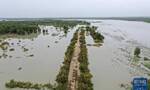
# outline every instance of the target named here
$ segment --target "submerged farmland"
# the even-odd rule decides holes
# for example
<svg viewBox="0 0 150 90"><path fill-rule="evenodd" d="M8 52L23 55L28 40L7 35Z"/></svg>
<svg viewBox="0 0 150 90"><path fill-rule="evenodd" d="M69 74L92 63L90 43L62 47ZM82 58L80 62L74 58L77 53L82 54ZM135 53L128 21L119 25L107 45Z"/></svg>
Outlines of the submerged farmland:
<svg viewBox="0 0 150 90"><path fill-rule="evenodd" d="M80 66L80 62L82 62L82 59L87 58L87 52L85 52L82 48L85 42L83 37L84 37L86 29L85 25L89 25L89 23L82 21L65 21L57 20L55 21L4 21L0 23L0 31L2 35L1 36L1 60L7 60L8 62L3 61L5 62L3 63L11 63L10 68L11 66L10 72L14 71L14 74L10 75L9 73L8 77L4 78L2 83L1 84L3 89L5 89L5 87L9 89L13 88L28 89L49 89L64 90L69 89L67 90L87 89L92 90L93 88L92 81L90 81L90 82L92 86L91 87L88 83L84 83L87 77L89 70L86 64L89 65L88 64L87 60L83 61ZM65 53L64 61L63 64L60 69L60 71L57 76L56 73L58 70L60 63L56 61L55 63L53 60L48 61L50 59L61 58L61 60L63 56L56 56L60 54L58 53ZM57 69L55 65L55 71L51 70L54 75L50 74L47 69L50 67L48 65L52 66L52 70L56 62L59 63L59 66L57 63ZM67 43L69 44L70 38L71 40L70 45L68 47L66 52L64 52L65 48L64 47L67 47ZM45 57L46 54L50 54L49 58ZM32 67L34 69L35 66L38 69L32 71ZM46 65L47 67L41 67L41 64ZM39 79L35 78L35 79L32 77L37 76L40 78ZM41 75L46 73L47 71L47 75L45 75L41 76ZM32 37L32 35L36 35L36 37ZM81 77L82 77L86 78L82 80ZM57 54L53 55L55 51ZM91 77L89 77L89 80L91 80ZM56 78L56 84L55 82L55 77ZM73 34L73 38L71 39L71 38ZM61 45L62 47L57 47ZM46 53L44 55L43 52L45 52ZM17 65L15 65L11 64L13 63ZM56 85L51 85L55 83ZM51 53L48 51L52 51ZM54 79L50 79L50 77L52 78ZM44 49L40 49L43 48L44 46ZM86 57L82 57L85 56L86 54ZM43 68L42 72L41 70ZM38 75L40 73L39 77ZM36 28L31 28L34 27ZM81 55L80 53L81 50ZM40 61L43 60L45 61ZM26 65L23 64L25 63ZM31 64L33 63L34 65ZM40 66L37 65L39 64ZM39 67L39 71L38 70Z"/></svg>
<svg viewBox="0 0 150 90"><path fill-rule="evenodd" d="M0 89L5 90L27 90L25 89L34 90L98 90L127 90L131 88L131 82L133 77L141 75L142 76L149 77L150 49L148 41L145 36L150 37L148 35L150 27L149 24L140 22L125 21L109 20L88 20L84 21L74 20L36 20L34 21L1 21L0 24ZM144 37L139 38L136 35L144 34Z"/></svg>

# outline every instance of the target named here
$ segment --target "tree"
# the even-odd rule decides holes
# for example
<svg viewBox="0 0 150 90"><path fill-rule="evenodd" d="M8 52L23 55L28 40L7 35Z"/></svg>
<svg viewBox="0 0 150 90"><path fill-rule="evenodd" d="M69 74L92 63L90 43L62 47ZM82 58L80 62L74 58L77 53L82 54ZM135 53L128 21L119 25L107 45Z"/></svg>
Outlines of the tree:
<svg viewBox="0 0 150 90"><path fill-rule="evenodd" d="M141 52L140 48L136 47L134 51L134 55L136 56L140 56L139 55Z"/></svg>

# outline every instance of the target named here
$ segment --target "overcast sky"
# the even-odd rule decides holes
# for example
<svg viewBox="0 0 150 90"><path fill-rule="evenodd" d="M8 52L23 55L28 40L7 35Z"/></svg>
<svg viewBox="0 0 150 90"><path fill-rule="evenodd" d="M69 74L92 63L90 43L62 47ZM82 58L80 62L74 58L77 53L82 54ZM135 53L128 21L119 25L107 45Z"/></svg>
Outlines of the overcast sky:
<svg viewBox="0 0 150 90"><path fill-rule="evenodd" d="M0 0L0 17L28 17L26 18L31 17L114 17L121 16L119 17L128 16L150 16L150 0Z"/></svg>

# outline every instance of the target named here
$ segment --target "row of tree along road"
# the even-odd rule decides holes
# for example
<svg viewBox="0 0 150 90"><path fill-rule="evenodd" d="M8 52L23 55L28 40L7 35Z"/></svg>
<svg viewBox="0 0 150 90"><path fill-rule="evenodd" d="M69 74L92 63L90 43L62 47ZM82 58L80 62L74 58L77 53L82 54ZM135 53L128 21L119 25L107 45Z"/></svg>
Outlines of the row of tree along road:
<svg viewBox="0 0 150 90"><path fill-rule="evenodd" d="M97 28L93 26L92 27L88 25L87 27L87 24L89 23L82 22L78 22L80 21L74 22L70 21L66 22L61 21L62 23L60 24L60 21L56 21L55 20L55 24L53 21L54 26L57 23L59 23L57 26L62 26L67 29L66 26L70 25L70 27L71 27L78 24L85 24L85 26L82 26L77 29L72 38L70 44L67 48L66 52L65 53L63 64L60 68L60 70L57 76L56 77L56 83L57 84L53 85L49 83L44 84L40 84L36 83L34 84L30 82L26 82L20 81L11 80L4 85L8 88L16 88L33 89L38 89L36 90L47 89L45 88L52 90L93 90L92 75L88 67L89 64L88 59L88 51L86 47L85 32L90 32L90 34L92 37L95 43L102 43L104 38L100 33L96 31ZM24 24L18 24L21 25L17 27L23 27L25 26L28 31L29 30L30 32L30 29L27 29L31 25L35 26L36 28L34 29L37 29L38 28L34 25L42 23L43 24L51 23L53 22L30 22L30 24L29 25L29 21L26 27L26 25L27 22L24 22ZM74 64L76 69L77 67L79 68L75 70L69 80L69 76L69 72L73 72L71 71L75 69L71 69ZM9 27L9 25L5 27L6 26L1 26L1 22L0 25L0 32L3 31L2 27L7 28ZM68 81L74 79L73 81L78 82L75 84L71 84L70 81ZM78 64L70 63L73 61L71 60L76 60L76 62L80 64ZM9 23L11 22L6 22ZM76 73L78 74L73 74ZM10 30L9 32L11 32ZM66 23L68 24L65 24ZM72 88L73 87L75 88Z"/></svg>

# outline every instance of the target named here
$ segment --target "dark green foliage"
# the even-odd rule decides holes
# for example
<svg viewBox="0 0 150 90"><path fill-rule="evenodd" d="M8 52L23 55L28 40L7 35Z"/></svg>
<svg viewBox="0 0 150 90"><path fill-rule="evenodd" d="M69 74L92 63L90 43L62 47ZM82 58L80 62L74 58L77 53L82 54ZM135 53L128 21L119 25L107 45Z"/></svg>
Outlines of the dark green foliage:
<svg viewBox="0 0 150 90"><path fill-rule="evenodd" d="M77 20L39 20L39 21L32 21L32 23L35 23L39 25L51 25L56 27L60 27L64 29L66 29L66 26L68 28L69 27L69 28L73 28L74 26L76 26L76 25L89 25L90 23L87 22L84 22L84 21L77 21ZM65 27L65 28L64 28Z"/></svg>
<svg viewBox="0 0 150 90"><path fill-rule="evenodd" d="M146 61L150 61L150 59L146 57L144 57L145 62Z"/></svg>
<svg viewBox="0 0 150 90"><path fill-rule="evenodd" d="M30 82L25 82L21 81L23 82L19 81L11 80L9 82L4 85L8 88L18 88L31 89L37 89L38 90L46 88L52 90L53 88L53 86L52 85L48 83L49 84L34 84Z"/></svg>
<svg viewBox="0 0 150 90"><path fill-rule="evenodd" d="M68 82L68 78L69 72L70 64L73 54L75 46L76 42L77 44L78 31L76 31L72 39L70 44L67 49L65 53L65 57L64 60L63 65L60 69L60 71L56 78L57 86L56 85L56 90L66 90L67 88Z"/></svg>
<svg viewBox="0 0 150 90"><path fill-rule="evenodd" d="M134 51L134 55L136 56L140 56L139 55L141 52L140 48L136 47Z"/></svg>
<svg viewBox="0 0 150 90"><path fill-rule="evenodd" d="M67 33L69 28L73 28L75 26L79 24L89 24L89 23L81 21L75 21L67 20L69 21L61 20L37 20L33 21L0 21L0 34L17 34L22 35L27 34L36 33L40 31L40 27L39 29L38 25L51 25L51 26L63 28L65 34L66 33Z"/></svg>
<svg viewBox="0 0 150 90"><path fill-rule="evenodd" d="M95 18L92 17L90 18L79 18L82 19L93 19L106 20L120 20L133 21L139 21L146 22L150 23L150 17L104 17L106 18L102 17L103 18L97 17L93 17Z"/></svg>
<svg viewBox="0 0 150 90"><path fill-rule="evenodd" d="M98 27L92 26L93 27L87 26L86 27L86 31L90 32L90 34L94 40L95 43L98 43L103 42L104 36L102 35L98 32L96 32L97 28Z"/></svg>
<svg viewBox="0 0 150 90"><path fill-rule="evenodd" d="M69 29L69 27L65 25L66 26L63 26L64 33L67 34L67 33Z"/></svg>
<svg viewBox="0 0 150 90"><path fill-rule="evenodd" d="M19 22L11 21L2 21L4 22L0 22L0 34L16 34L23 35L27 34L36 33L39 31L40 31L40 30L37 24L32 24L25 22L21 22L17 21Z"/></svg>
<svg viewBox="0 0 150 90"><path fill-rule="evenodd" d="M79 66L80 70L80 76L78 80L79 80L78 85L78 90L93 90L93 85L91 80L92 76L89 69L88 68L88 63L89 65L88 61L87 48L86 49L85 35L84 36L85 32L84 30L81 30L80 37L80 47L81 51L79 55L80 68Z"/></svg>

